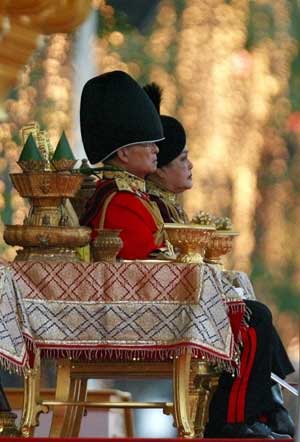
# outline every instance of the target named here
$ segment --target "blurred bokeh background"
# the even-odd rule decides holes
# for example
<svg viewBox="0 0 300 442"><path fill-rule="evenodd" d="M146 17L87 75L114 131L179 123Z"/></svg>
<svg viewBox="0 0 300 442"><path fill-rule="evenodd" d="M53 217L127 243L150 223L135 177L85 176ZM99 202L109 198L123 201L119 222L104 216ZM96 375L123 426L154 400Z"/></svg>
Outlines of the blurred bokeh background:
<svg viewBox="0 0 300 442"><path fill-rule="evenodd" d="M299 359L300 215L300 5L298 0L93 0L91 11L82 25L69 34L44 32L40 24L39 39L14 84L4 90L0 111L0 202L1 224L22 223L27 210L26 203L11 187L9 173L17 169L16 162L21 150L19 131L22 126L31 121L38 121L42 129L47 130L54 147L64 129L78 159L85 158L80 138L78 114L80 95L83 83L93 75L117 69L128 72L142 85L155 80L163 89L162 113L173 115L180 119L186 128L189 148L194 167L194 187L183 198L185 208L190 216L200 209L231 218L239 234L228 266L245 271L250 274L258 298L268 304L272 310L276 326L296 367ZM2 242L0 248L2 257L13 259L15 251ZM28 21L29 10L23 19L17 23L29 32ZM0 83L5 68L0 50ZM10 32L4 19L1 36ZM37 7L48 0L32 2ZM11 52L11 58L20 56Z"/></svg>

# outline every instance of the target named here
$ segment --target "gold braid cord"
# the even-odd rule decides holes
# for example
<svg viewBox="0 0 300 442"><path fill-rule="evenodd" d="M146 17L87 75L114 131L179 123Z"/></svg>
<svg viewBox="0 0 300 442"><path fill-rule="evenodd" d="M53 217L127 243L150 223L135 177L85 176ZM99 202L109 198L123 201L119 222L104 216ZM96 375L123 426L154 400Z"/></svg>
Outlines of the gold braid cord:
<svg viewBox="0 0 300 442"><path fill-rule="evenodd" d="M80 24L84 21L90 10L91 0L0 0L0 97L3 99L11 87L16 84L19 72L37 46L39 35L61 32L66 33L71 32Z"/></svg>

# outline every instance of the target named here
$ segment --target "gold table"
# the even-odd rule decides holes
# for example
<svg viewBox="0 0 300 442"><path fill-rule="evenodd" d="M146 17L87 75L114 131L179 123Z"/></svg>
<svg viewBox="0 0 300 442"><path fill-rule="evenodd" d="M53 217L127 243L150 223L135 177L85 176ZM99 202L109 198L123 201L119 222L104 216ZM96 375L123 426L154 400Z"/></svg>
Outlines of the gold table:
<svg viewBox="0 0 300 442"><path fill-rule="evenodd" d="M1 350L1 343L6 344L0 333L0 357L7 362L9 356L11 366L15 365L24 371L25 379L24 406L22 421L22 431L25 436L33 434L34 427L38 424L38 416L52 405L54 411L50 436L78 436L81 418L86 404L87 380L91 378L122 377L137 378L173 378L173 403L142 403L130 401L126 403L92 403L98 407L162 408L165 413L172 413L180 436L190 437L202 430L198 397L200 390L207 399L207 392L216 385L207 370L207 361L230 370L234 356L234 339L228 315L228 306L224 300L221 284L216 284L216 277L210 267L202 264L146 263L140 262L105 264L26 262L13 263L5 279L11 283L4 296L7 311L10 305L17 314L15 326L20 332L18 348L14 351L23 355L5 355ZM57 384L55 401L43 401L40 396L40 362L45 358L57 359ZM11 312L3 314L4 321L12 317ZM234 313L241 303L235 302ZM201 425L195 428L195 417Z"/></svg>

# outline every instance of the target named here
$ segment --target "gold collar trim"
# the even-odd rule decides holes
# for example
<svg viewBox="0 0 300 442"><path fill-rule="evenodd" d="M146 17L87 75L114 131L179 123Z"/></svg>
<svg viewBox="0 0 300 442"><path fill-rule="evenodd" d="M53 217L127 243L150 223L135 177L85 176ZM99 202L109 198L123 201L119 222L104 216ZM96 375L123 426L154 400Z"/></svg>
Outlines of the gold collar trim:
<svg viewBox="0 0 300 442"><path fill-rule="evenodd" d="M175 205L178 203L177 199L177 195L174 193L169 191L162 188L156 184L149 180L147 181L146 182L146 186L147 192L148 194L156 196L169 203Z"/></svg>

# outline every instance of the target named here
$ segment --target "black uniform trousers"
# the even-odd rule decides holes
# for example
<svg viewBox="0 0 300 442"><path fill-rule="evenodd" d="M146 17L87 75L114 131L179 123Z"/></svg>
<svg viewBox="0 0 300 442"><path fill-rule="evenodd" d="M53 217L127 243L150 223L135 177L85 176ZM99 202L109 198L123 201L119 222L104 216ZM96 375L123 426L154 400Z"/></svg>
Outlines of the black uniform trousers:
<svg viewBox="0 0 300 442"><path fill-rule="evenodd" d="M227 423L246 423L250 424L267 414L275 407L271 391L271 370L281 377L293 371L292 367L279 336L273 326L271 313L267 306L257 301L244 301L251 312L249 327L242 330L243 347L241 352L240 373L234 376L224 371L220 377L218 386L210 404L209 415L209 426L220 428Z"/></svg>

